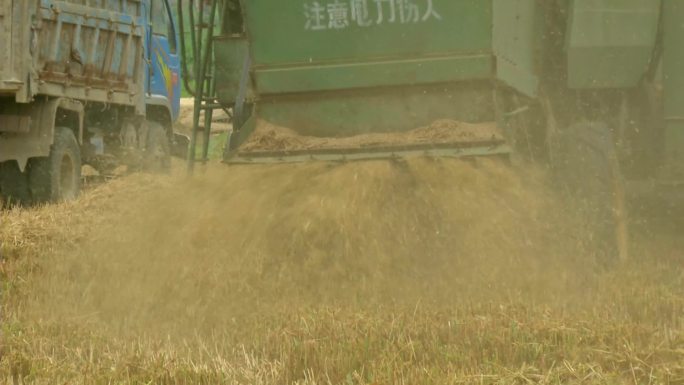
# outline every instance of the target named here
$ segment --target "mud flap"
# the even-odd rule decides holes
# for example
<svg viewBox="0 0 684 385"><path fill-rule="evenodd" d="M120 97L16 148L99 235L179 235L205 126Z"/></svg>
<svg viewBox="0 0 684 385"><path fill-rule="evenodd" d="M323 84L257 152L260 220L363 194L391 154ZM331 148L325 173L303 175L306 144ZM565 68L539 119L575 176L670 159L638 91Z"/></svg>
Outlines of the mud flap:
<svg viewBox="0 0 684 385"><path fill-rule="evenodd" d="M31 203L27 174L21 171L16 161L0 162L0 208L5 207L10 207L16 205L26 205Z"/></svg>
<svg viewBox="0 0 684 385"><path fill-rule="evenodd" d="M190 144L190 138L188 135L176 132L174 132L171 154L176 157L184 159L187 158Z"/></svg>

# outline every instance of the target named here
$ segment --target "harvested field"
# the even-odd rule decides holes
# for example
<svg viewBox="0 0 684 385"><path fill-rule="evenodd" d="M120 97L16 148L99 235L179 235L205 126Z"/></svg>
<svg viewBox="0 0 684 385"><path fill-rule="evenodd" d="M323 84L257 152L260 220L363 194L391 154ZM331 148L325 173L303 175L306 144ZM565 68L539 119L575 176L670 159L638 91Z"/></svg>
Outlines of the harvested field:
<svg viewBox="0 0 684 385"><path fill-rule="evenodd" d="M0 376L6 383L273 384L684 384L684 243L679 219L656 220L648 213L634 218L633 261L606 267L601 255L589 247L587 227L547 184L543 170L484 161L410 159L402 162L379 161L358 163L255 166L209 166L197 177L133 175L92 189L75 203L2 212L4 335Z"/></svg>
<svg viewBox="0 0 684 385"><path fill-rule="evenodd" d="M175 130L180 133L189 134L191 133L193 124L194 98L180 98L180 112L175 126ZM232 125L230 122L230 118L227 113L221 110L214 110L212 114L212 132L213 134L225 132L232 129ZM200 128L203 128L204 124L204 114L203 110L200 114Z"/></svg>

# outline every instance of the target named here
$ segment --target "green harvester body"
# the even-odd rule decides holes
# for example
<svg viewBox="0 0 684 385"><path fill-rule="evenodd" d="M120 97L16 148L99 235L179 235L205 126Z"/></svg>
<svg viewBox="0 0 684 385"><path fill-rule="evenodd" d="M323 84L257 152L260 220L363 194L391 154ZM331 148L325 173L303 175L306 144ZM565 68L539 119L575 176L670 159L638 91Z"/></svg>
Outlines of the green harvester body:
<svg viewBox="0 0 684 385"><path fill-rule="evenodd" d="M197 119L200 109L233 108L234 130L225 152L226 160L233 159L260 119L293 130L302 135L321 137L344 137L367 133L404 132L443 119L470 122L498 122L508 143L484 143L467 154L499 154L521 144L515 126L533 126L525 134L532 143L545 143L550 131L572 126L575 119L602 120L615 132L627 131L626 137L634 142L636 128L614 119L617 114L630 121L631 110L643 110L645 102L636 103L635 93L649 95L651 118L638 129L654 132L620 155L626 159L633 153L652 153L654 167L633 174L680 178L684 143L684 3L676 0L281 0L217 0L200 11L204 20L195 37L195 78L202 86L197 94ZM607 100L601 108L592 108L593 100Z"/></svg>

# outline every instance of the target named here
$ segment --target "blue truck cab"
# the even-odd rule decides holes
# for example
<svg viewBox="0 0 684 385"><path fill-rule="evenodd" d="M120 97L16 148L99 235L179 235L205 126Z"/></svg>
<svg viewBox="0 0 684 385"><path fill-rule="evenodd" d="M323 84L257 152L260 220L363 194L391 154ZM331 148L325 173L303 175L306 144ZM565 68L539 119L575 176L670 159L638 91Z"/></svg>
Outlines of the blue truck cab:
<svg viewBox="0 0 684 385"><path fill-rule="evenodd" d="M175 121L179 115L181 87L181 76L178 29L174 14L168 0L146 0L145 5L149 11L147 34L146 45L146 50L149 60L150 69L148 73L147 90L147 104L156 105L160 102L168 105L171 120Z"/></svg>
<svg viewBox="0 0 684 385"><path fill-rule="evenodd" d="M34 203L75 198L80 190L82 164L89 164L104 177L123 164L129 169L168 170L174 142L173 124L179 114L181 87L181 73L178 31L171 0L0 0L0 203L9 201Z"/></svg>

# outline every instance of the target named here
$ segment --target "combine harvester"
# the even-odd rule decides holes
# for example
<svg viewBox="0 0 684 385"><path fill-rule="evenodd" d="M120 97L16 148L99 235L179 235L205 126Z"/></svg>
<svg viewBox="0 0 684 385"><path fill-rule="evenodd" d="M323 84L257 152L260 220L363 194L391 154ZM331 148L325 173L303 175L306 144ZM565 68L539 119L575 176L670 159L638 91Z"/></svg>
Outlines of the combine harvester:
<svg viewBox="0 0 684 385"><path fill-rule="evenodd" d="M217 0L199 3L179 0L179 12L189 12L191 39L195 62L192 71L196 80L194 126L188 166L193 169L201 110L206 112L202 160L207 160L212 109L233 110L234 129L223 151L224 162L253 164L266 162L339 161L400 157L410 155L444 157L520 155L552 164L562 185L587 205L587 213L599 228L607 229L622 258L627 256L627 235L623 191L678 192L684 176L684 4L678 1L636 0ZM272 141L285 131L296 145Z"/></svg>

